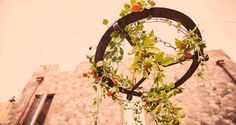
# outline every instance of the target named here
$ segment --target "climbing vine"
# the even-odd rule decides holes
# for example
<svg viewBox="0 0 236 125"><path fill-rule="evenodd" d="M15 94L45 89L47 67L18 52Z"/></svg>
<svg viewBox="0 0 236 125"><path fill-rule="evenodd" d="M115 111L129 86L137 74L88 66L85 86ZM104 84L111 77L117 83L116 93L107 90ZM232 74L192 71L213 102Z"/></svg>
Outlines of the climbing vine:
<svg viewBox="0 0 236 125"><path fill-rule="evenodd" d="M123 105L127 108L126 101L122 99L122 94L118 88L121 87L131 90L136 83L136 78L140 77L153 80L151 88L139 90L143 93L140 99L135 104L133 107L134 114L134 119L138 125L143 123L140 119L140 114L144 111L152 116L157 125L177 125L181 123L181 120L185 115L181 108L177 106L170 101L170 98L182 92L184 90L178 87L176 88L174 83L165 83L164 80L166 75L163 68L172 64L178 63L182 64L183 61L191 60L194 54L198 55L198 60L202 67L198 74L201 77L204 73L204 62L205 54L200 50L206 47L205 43L195 32L196 28L189 31L183 30L181 23L174 24L171 20L165 19L161 19L159 20L176 27L178 31L184 33L184 37L181 39L175 39L175 48L170 44L165 42L165 45L174 49L177 55L168 55L159 49L156 43L163 42L155 33L154 30L148 31L144 31L144 24L152 19L152 17L148 17L147 19L137 21L128 25L124 28L125 32L120 32L118 29L111 33L111 39L105 51L103 60L95 63L95 55L87 56L87 57L91 65L87 73L83 73L83 77L87 77L94 80L92 86L93 89L101 94L98 98L94 99L94 104L97 105L101 102L102 98L109 97ZM140 12L145 9L149 9L157 4L152 0L130 0L130 3L125 3L123 8L120 13L120 17L126 16L127 14ZM123 73L119 73L119 65L122 61L125 55L126 55L123 46L127 35L131 38L132 50L127 53L128 55L133 56L133 63L127 68L132 75L127 75ZM113 86L108 85L108 78L112 80ZM109 24L108 20L104 18L103 23L105 25ZM95 114L95 124L97 124L98 117Z"/></svg>

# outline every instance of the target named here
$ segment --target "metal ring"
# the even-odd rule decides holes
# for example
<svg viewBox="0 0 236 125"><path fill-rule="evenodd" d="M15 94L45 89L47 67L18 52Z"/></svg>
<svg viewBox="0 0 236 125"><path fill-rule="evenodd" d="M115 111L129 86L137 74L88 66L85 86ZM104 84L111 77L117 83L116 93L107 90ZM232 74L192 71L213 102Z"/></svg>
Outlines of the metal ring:
<svg viewBox="0 0 236 125"><path fill-rule="evenodd" d="M139 20L147 18L151 16L153 17L157 17L166 18L177 22L181 22L182 25L189 31L195 28L197 26L196 25L192 20L191 18L190 18L186 15L178 11L172 9L157 7L154 8L146 9L141 12L131 13L121 18L116 22L122 30L123 28L129 24L130 24ZM110 35L114 30L113 26L111 26L105 33L102 37L98 45L95 56L95 63L96 63L103 60L103 57L107 46L111 39L112 39ZM193 61L190 67L187 71L175 84L175 88L179 86L185 82L185 81L191 77L196 70L199 65L198 56L198 54L194 54L192 58ZM142 96L142 92L138 92L129 90L122 87L119 87L119 91L124 93L128 95L141 96ZM106 78L108 79L108 83L107 84L111 87L115 86L110 78ZM200 32L198 28L195 31L196 34L202 39L201 33ZM143 78L139 81L145 80L145 78ZM203 53L203 49L199 50ZM102 70L99 71L101 71L100 74L102 74Z"/></svg>

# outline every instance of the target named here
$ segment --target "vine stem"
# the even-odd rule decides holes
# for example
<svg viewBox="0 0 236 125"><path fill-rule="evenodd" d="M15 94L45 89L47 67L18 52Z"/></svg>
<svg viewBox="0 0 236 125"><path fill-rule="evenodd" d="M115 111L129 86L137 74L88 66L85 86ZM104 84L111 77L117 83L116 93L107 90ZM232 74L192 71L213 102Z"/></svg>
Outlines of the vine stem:
<svg viewBox="0 0 236 125"><path fill-rule="evenodd" d="M100 105L102 101L102 94L103 96L102 92L102 88L101 91L98 95L97 93L98 98L97 107L96 116L94 125L98 125L99 117L99 110L100 112L99 108L100 110ZM100 95L99 96L99 94L100 94Z"/></svg>

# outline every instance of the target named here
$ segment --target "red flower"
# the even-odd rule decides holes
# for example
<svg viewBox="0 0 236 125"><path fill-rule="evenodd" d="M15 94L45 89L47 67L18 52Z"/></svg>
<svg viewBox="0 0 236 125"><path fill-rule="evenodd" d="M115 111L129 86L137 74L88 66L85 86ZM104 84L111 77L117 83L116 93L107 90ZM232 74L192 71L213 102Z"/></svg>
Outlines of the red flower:
<svg viewBox="0 0 236 125"><path fill-rule="evenodd" d="M83 73L83 77L88 77L88 74L87 73Z"/></svg>
<svg viewBox="0 0 236 125"><path fill-rule="evenodd" d="M100 79L100 76L98 75L96 75L95 79L96 81Z"/></svg>
<svg viewBox="0 0 236 125"><path fill-rule="evenodd" d="M187 45L183 42L180 42L179 45L181 48L185 48L186 46Z"/></svg>
<svg viewBox="0 0 236 125"><path fill-rule="evenodd" d="M112 80L114 85L117 86L119 82L119 76L114 76Z"/></svg>
<svg viewBox="0 0 236 125"><path fill-rule="evenodd" d="M190 59L192 56L191 52L187 50L184 50L184 51L183 55L184 59Z"/></svg>
<svg viewBox="0 0 236 125"><path fill-rule="evenodd" d="M113 94L110 90L107 94L108 97L111 97Z"/></svg>
<svg viewBox="0 0 236 125"><path fill-rule="evenodd" d="M114 85L118 85L119 80L117 79L113 79L113 83Z"/></svg>
<svg viewBox="0 0 236 125"><path fill-rule="evenodd" d="M132 11L135 12L139 12L141 8L140 4L136 3L132 4Z"/></svg>

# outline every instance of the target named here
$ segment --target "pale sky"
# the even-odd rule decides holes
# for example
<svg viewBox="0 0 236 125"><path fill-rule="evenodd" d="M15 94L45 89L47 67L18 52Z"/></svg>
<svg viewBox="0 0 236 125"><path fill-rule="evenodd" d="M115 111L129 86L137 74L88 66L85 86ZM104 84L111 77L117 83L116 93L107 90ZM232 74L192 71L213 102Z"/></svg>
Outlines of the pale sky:
<svg viewBox="0 0 236 125"><path fill-rule="evenodd" d="M88 46L96 46L107 27L102 25L103 18L107 18L111 23L119 18L119 12L123 7L123 3L130 0L0 0L0 101L6 101L13 96L19 96L25 85L39 65L59 64L61 70L74 70L80 61L86 61L85 55L89 53ZM194 20L196 24L198 24L204 38L208 44L208 49L223 49L232 59L236 61L236 56L235 52L236 44L236 0L159 0L157 6L170 8L178 10L186 14Z"/></svg>

